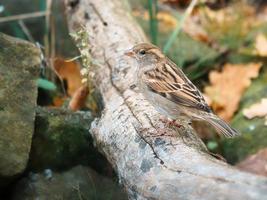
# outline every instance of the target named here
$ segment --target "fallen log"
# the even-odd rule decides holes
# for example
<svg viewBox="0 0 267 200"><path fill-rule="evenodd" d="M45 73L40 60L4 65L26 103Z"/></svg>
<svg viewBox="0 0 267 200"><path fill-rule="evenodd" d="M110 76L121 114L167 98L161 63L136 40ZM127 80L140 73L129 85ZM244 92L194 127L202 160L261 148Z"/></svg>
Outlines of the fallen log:
<svg viewBox="0 0 267 200"><path fill-rule="evenodd" d="M88 33L90 54L99 64L92 69L94 73L94 82L103 97L104 109L100 119L94 121L91 127L91 133L99 150L104 154L113 166L117 173L121 182L125 186L130 199L196 199L200 200L229 199L267 199L267 179L262 177L242 172L231 166L214 158L208 154L205 146L189 125L176 129L168 128L159 120L160 116L155 110L143 97L139 92L137 88L131 87L134 82L135 65L129 59L122 56L122 52L132 47L133 45L147 40L140 28L132 18L126 0L65 0L69 26L71 32L78 31L82 25Z"/></svg>

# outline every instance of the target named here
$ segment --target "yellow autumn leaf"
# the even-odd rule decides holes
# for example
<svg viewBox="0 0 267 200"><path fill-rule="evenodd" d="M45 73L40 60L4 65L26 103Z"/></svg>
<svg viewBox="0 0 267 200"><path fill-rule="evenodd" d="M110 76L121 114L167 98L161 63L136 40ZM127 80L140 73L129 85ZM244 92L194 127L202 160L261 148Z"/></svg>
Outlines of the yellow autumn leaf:
<svg viewBox="0 0 267 200"><path fill-rule="evenodd" d="M173 29L177 26L177 20L174 16L167 12L161 11L157 13L157 17L159 24L159 29L165 32L168 32ZM137 11L139 10L135 10L132 12L133 16L137 17L141 17L143 19L147 21L149 20L149 15L148 11L143 12Z"/></svg>
<svg viewBox="0 0 267 200"><path fill-rule="evenodd" d="M248 4L243 1L235 1L231 6L227 6L221 9L216 10L212 10L212 9L208 7L204 7L199 10L199 20L203 28L209 33L209 37L213 40L219 40L230 34L234 35L240 38L244 37L250 32L252 28L258 27L264 21L257 17L255 7Z"/></svg>
<svg viewBox="0 0 267 200"><path fill-rule="evenodd" d="M260 69L262 65L261 63L250 63L246 64L224 64L222 72L214 71L210 71L209 78L211 85L204 88L205 95L209 97L211 102L211 106L216 113L222 118L227 121L230 121L234 113L237 109L242 95L247 87L248 88L251 83L251 79L257 77Z"/></svg>

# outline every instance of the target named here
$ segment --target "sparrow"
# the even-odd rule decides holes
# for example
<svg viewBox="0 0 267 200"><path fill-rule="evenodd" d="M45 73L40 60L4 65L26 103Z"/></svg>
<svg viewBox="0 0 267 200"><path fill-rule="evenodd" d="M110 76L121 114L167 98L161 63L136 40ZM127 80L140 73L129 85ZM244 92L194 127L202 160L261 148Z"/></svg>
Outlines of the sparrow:
<svg viewBox="0 0 267 200"><path fill-rule="evenodd" d="M157 111L173 120L185 120L189 122L196 120L206 121L215 128L218 133L227 137L232 137L240 135L235 129L231 128L228 124L213 113L211 109L207 104L203 96L194 84L190 81L179 67L167 57L162 52L158 47L148 43L141 43L136 45L125 53L125 55L134 58L137 63L137 72L135 73L137 86L146 99L154 106Z"/></svg>

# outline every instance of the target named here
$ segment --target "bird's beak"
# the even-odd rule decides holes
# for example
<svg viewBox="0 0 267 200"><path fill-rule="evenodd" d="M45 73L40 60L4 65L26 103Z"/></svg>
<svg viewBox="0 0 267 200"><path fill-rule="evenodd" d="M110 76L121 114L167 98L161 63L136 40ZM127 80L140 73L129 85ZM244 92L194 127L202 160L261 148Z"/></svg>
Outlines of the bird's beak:
<svg viewBox="0 0 267 200"><path fill-rule="evenodd" d="M129 50L125 52L124 55L131 57L134 57L134 52L131 50Z"/></svg>

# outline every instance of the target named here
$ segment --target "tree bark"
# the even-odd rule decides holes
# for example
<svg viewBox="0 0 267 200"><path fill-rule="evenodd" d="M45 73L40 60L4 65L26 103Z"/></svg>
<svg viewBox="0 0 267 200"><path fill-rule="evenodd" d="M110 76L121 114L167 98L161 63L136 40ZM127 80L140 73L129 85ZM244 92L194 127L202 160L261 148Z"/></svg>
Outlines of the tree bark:
<svg viewBox="0 0 267 200"><path fill-rule="evenodd" d="M160 116L155 110L143 97L136 88L131 87L134 82L135 64L129 59L123 56L123 52L137 43L147 41L140 28L130 15L127 2L123 0L114 0L110 1L104 0L65 0L67 11L69 27L72 32L78 30L83 24L89 35L90 54L95 61L100 64L92 69L94 73L95 85L102 95L105 108L100 119L94 121L91 127L91 133L98 147L112 164L118 175L121 182L125 187L130 199L196 199L200 200L229 199L267 199L267 179L262 177L242 172L227 164L212 157L208 154L205 146L190 126L185 125L181 128L168 128L159 120Z"/></svg>

